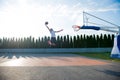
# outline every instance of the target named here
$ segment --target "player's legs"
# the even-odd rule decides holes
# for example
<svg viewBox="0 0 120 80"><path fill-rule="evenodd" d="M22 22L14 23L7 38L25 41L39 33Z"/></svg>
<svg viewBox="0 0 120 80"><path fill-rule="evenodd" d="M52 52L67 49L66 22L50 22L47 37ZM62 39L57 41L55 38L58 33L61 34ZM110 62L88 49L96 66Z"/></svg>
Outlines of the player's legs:
<svg viewBox="0 0 120 80"><path fill-rule="evenodd" d="M48 44L52 46L55 46L56 44L56 38L55 37L51 37L51 40L48 41Z"/></svg>
<svg viewBox="0 0 120 80"><path fill-rule="evenodd" d="M49 39L48 44L51 45L52 45L51 41Z"/></svg>
<svg viewBox="0 0 120 80"><path fill-rule="evenodd" d="M51 37L51 42L54 47L56 44L56 38L55 37Z"/></svg>

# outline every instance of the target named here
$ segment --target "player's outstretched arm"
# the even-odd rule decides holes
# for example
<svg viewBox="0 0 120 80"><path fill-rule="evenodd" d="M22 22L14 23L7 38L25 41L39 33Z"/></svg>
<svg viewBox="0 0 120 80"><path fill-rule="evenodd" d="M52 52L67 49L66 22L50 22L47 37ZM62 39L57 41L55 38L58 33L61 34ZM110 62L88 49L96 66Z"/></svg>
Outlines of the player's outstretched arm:
<svg viewBox="0 0 120 80"><path fill-rule="evenodd" d="M56 32L60 32L64 30L62 28L61 30L55 31Z"/></svg>

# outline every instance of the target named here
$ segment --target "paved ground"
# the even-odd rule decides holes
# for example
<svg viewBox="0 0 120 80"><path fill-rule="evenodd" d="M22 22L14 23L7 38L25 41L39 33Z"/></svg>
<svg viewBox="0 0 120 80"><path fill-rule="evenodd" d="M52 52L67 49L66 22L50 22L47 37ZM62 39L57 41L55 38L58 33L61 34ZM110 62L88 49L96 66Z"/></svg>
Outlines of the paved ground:
<svg viewBox="0 0 120 80"><path fill-rule="evenodd" d="M120 80L120 63L117 63L100 60L91 59L87 58L72 54L54 53L37 54L23 53L19 54L5 53L4 54L0 53L0 80Z"/></svg>

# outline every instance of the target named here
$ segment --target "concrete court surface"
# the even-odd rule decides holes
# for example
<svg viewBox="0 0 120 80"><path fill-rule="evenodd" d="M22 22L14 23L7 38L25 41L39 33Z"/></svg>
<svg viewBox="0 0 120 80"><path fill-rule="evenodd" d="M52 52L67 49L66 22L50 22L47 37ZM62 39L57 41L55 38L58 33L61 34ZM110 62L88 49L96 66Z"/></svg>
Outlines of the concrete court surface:
<svg viewBox="0 0 120 80"><path fill-rule="evenodd" d="M74 54L64 53L27 53L0 53L0 80L120 80L120 63L118 63L107 61L95 59L88 58L79 56Z"/></svg>

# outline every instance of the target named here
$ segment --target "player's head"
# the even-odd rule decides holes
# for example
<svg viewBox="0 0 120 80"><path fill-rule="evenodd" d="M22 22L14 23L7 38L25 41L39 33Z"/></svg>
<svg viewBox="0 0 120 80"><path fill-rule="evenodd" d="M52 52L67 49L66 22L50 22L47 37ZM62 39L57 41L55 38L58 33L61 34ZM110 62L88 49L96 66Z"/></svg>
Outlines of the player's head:
<svg viewBox="0 0 120 80"><path fill-rule="evenodd" d="M50 31L53 31L52 27L51 29L50 27Z"/></svg>

